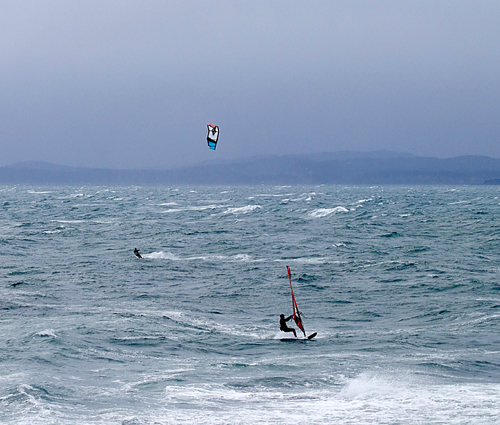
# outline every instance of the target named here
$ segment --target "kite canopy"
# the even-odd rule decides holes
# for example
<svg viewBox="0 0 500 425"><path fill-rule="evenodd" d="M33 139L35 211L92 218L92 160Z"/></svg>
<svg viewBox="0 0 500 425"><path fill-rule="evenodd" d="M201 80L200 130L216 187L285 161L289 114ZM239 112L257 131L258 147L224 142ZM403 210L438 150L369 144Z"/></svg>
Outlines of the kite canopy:
<svg viewBox="0 0 500 425"><path fill-rule="evenodd" d="M211 124L207 124L208 131L207 140L209 148L215 150L216 148L217 143L219 135L219 127L215 125Z"/></svg>

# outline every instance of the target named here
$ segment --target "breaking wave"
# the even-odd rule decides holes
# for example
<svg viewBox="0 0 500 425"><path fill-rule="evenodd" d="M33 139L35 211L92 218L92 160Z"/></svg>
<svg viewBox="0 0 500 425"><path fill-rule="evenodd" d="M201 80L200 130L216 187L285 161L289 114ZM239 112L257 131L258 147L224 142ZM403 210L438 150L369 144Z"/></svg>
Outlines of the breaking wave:
<svg viewBox="0 0 500 425"><path fill-rule="evenodd" d="M345 207L337 206L339 207L331 208L321 208L313 210L309 215L311 217L316 218L320 218L328 216L332 214L343 213L348 212L348 209L344 208Z"/></svg>

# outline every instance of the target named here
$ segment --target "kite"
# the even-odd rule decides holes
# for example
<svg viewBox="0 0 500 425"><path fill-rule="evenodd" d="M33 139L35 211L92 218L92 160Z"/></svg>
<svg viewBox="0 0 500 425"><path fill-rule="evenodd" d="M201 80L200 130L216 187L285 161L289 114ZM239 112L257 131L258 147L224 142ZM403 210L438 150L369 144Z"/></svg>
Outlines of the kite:
<svg viewBox="0 0 500 425"><path fill-rule="evenodd" d="M209 148L215 150L216 148L219 135L219 127L215 125L211 124L207 124L208 131L207 140Z"/></svg>

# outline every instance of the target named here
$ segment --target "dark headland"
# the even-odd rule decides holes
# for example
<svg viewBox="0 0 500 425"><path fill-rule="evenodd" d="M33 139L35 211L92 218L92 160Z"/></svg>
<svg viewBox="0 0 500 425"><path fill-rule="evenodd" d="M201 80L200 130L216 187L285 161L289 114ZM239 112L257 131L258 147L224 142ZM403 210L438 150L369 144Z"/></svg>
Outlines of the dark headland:
<svg viewBox="0 0 500 425"><path fill-rule="evenodd" d="M42 162L26 162L0 167L0 184L109 184L126 185L130 184L147 185L180 184L317 184L402 185L406 184L467 185L500 184L500 159L483 156L461 156L443 159L432 157L421 157L408 154L381 151L365 153L344 152L304 155L266 156L235 160L206 162L194 166L165 170L124 170L97 168L69 167Z"/></svg>

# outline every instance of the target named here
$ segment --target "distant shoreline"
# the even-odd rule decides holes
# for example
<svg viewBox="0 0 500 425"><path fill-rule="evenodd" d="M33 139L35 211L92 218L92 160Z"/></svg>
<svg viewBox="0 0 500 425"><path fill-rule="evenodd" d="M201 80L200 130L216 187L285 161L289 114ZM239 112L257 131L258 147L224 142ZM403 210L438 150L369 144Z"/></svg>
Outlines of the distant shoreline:
<svg viewBox="0 0 500 425"><path fill-rule="evenodd" d="M444 159L429 157L422 157L383 151L368 153L346 152L305 155L283 156L268 156L230 161L207 163L177 169L163 170L122 170L98 168L71 167L41 162L28 162L0 167L0 184L130 184L153 185L172 184L229 185L264 184L370 184L400 185L404 184L435 185L500 185L500 159L483 156L462 156Z"/></svg>

